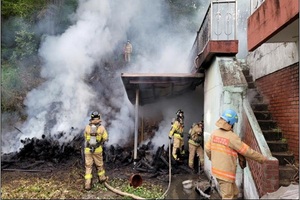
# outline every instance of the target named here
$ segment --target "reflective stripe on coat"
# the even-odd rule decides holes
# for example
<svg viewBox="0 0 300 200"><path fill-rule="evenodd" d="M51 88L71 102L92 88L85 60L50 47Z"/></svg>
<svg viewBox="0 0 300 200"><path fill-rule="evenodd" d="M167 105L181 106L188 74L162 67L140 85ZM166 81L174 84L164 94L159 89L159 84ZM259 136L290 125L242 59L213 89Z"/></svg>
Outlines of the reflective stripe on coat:
<svg viewBox="0 0 300 200"><path fill-rule="evenodd" d="M108 134L104 126L100 125L97 127L96 140L98 142L104 142L108 140ZM91 133L91 129L90 125L87 125L85 129L84 134L85 141L90 141L91 136L90 131ZM96 148L94 153L101 153L103 151L102 146L100 146ZM85 147L85 148L84 152L88 154L91 153L89 147Z"/></svg>
<svg viewBox="0 0 300 200"><path fill-rule="evenodd" d="M182 140L183 139L182 134L183 136L183 125L179 122L176 120L172 125L171 129L169 133L169 137L172 137L173 136L177 138Z"/></svg>
<svg viewBox="0 0 300 200"><path fill-rule="evenodd" d="M212 173L215 177L225 181L234 182L236 178L236 173L238 153L242 154L244 156L257 161L261 163L265 160L265 157L261 154L257 152L252 149L239 138L239 136L232 131L226 131L222 129L216 129L211 135L209 139L205 145L205 151L208 157L211 161L212 169Z"/></svg>

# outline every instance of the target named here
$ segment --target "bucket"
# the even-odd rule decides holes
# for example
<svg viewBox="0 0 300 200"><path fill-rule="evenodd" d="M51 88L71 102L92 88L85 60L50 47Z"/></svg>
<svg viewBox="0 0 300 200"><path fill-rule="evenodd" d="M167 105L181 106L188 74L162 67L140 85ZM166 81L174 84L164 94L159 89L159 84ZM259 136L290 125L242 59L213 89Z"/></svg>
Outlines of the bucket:
<svg viewBox="0 0 300 200"><path fill-rule="evenodd" d="M138 174L134 174L132 175L131 175L129 180L130 184L130 186L134 187L134 188L138 187L142 185L142 177Z"/></svg>
<svg viewBox="0 0 300 200"><path fill-rule="evenodd" d="M185 190L186 189L191 189L193 186L193 181L191 180L185 180L187 181L183 181L182 184Z"/></svg>

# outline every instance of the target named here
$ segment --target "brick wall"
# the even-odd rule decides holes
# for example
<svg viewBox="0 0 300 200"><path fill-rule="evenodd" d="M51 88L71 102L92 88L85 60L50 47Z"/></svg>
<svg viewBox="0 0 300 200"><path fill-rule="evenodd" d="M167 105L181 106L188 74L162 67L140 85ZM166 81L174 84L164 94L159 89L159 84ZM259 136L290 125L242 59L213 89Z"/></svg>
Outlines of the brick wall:
<svg viewBox="0 0 300 200"><path fill-rule="evenodd" d="M284 136L287 140L289 150L293 152L297 161L299 162L299 97L299 62L292 65L260 78L255 81L258 90L264 98L264 101L269 104L269 110L271 113L278 126L281 130Z"/></svg>
<svg viewBox="0 0 300 200"><path fill-rule="evenodd" d="M248 164L260 197L267 193L268 192L273 192L278 190L279 186L279 163L277 159L273 160L268 160L263 164L261 164L255 161L248 159L247 160ZM259 146L252 129L246 115L244 113L243 116L243 120L244 118L242 130L244 134L243 141L247 144L253 149L261 153Z"/></svg>

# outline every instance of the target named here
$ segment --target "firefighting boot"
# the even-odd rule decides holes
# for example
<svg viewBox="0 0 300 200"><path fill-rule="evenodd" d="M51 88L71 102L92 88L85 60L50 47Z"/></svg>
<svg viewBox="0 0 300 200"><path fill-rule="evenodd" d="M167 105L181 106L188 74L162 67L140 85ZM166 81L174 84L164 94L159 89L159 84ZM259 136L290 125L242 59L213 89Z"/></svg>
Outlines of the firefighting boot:
<svg viewBox="0 0 300 200"><path fill-rule="evenodd" d="M84 189L87 190L91 190L91 179L87 179L86 178L85 183Z"/></svg>
<svg viewBox="0 0 300 200"><path fill-rule="evenodd" d="M103 183L107 181L108 180L108 176L99 176L99 183Z"/></svg>
<svg viewBox="0 0 300 200"><path fill-rule="evenodd" d="M200 168L198 173L201 174L205 173L204 172L204 163L201 162L200 164Z"/></svg>

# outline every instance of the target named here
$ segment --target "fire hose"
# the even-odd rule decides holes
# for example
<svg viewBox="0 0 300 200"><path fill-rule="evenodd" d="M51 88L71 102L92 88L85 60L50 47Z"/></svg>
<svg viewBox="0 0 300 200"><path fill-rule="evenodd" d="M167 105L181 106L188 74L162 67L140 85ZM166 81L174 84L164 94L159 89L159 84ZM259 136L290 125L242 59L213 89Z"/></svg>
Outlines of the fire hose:
<svg viewBox="0 0 300 200"><path fill-rule="evenodd" d="M130 197L134 199L145 199L145 198L137 196L137 195L132 194L124 192L121 191L116 189L111 186L106 182L104 183L107 188L113 192L123 196L126 196ZM171 182L171 140L169 140L169 181L167 189L163 195L159 198L157 199L163 199L168 192L170 188Z"/></svg>
<svg viewBox="0 0 300 200"><path fill-rule="evenodd" d="M168 192L170 188L171 182L171 139L169 139L169 181L167 189L163 195L162 195L160 199L164 198L165 196Z"/></svg>
<svg viewBox="0 0 300 200"><path fill-rule="evenodd" d="M145 199L145 198L137 196L136 195L124 192L121 191L116 189L117 188L114 188L111 186L106 182L104 183L107 188L113 192L123 196L127 196L132 198L135 199Z"/></svg>

